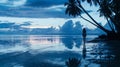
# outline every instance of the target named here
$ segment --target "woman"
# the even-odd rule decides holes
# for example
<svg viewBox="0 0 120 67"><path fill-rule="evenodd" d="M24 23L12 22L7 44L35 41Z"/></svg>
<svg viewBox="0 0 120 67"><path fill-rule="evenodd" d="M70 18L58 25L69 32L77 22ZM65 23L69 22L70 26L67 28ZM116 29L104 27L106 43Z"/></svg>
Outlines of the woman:
<svg viewBox="0 0 120 67"><path fill-rule="evenodd" d="M83 41L83 56L84 60L86 56L86 47L85 43L86 39L86 29L84 27L82 31Z"/></svg>

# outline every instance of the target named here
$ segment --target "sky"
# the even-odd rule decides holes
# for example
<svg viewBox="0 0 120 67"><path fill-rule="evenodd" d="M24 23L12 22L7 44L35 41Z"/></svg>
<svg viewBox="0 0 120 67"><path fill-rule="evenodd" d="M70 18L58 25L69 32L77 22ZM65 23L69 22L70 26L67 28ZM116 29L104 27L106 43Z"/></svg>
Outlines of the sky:
<svg viewBox="0 0 120 67"><path fill-rule="evenodd" d="M9 22L15 22L13 23L20 24L25 22L29 22L32 24L28 27L33 28L44 28L52 26L55 27L62 26L65 22L69 20L73 20L73 22L80 21L80 23L86 27L91 28L95 28L94 26L87 22L83 20L78 17L71 17L65 14L65 11L66 7L64 5L65 2L67 2L67 0L0 0L0 21L4 22L8 21ZM94 6L90 7L87 3L82 3L82 4L86 10L87 9L88 11L92 11L90 13L93 17L94 18L100 22L101 22L103 23L100 23L104 25L106 21L105 22L104 18L99 18L99 14L95 12L95 11L99 8ZM85 14L81 14L85 17L89 19Z"/></svg>

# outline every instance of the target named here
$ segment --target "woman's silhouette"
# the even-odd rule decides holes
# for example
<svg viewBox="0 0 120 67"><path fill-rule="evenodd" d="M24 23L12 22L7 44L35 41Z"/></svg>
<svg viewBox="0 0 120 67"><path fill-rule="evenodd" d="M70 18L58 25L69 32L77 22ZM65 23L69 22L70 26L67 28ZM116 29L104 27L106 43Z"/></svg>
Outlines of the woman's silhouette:
<svg viewBox="0 0 120 67"><path fill-rule="evenodd" d="M83 58L87 57L86 56L86 44L85 46L86 38L86 29L84 27L82 31L83 41Z"/></svg>
<svg viewBox="0 0 120 67"><path fill-rule="evenodd" d="M86 30L87 29L83 28L82 33L84 43L85 45L86 37Z"/></svg>

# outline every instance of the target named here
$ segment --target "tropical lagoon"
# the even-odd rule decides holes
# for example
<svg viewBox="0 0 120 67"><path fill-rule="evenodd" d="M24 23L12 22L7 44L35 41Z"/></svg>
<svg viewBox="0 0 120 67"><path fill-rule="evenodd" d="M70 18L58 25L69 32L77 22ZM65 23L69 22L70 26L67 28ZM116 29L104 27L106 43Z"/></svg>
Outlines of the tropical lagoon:
<svg viewBox="0 0 120 67"><path fill-rule="evenodd" d="M0 67L67 67L66 65L66 61L71 58L75 58L80 61L79 67L86 67L84 66L91 67L101 67L105 66L107 67L118 63L115 62L118 62L119 64L119 60L120 58L118 58L119 55L115 53L115 51L110 50L113 49L118 48L116 47L111 47L112 45L110 44L119 44L116 42L87 42L98 36L94 35L88 35L86 39L86 44L85 42L86 47L84 48L83 47L83 40L81 35L0 35ZM84 49L87 49L86 50L86 52L83 52ZM120 52L117 50L116 50L116 51Z"/></svg>

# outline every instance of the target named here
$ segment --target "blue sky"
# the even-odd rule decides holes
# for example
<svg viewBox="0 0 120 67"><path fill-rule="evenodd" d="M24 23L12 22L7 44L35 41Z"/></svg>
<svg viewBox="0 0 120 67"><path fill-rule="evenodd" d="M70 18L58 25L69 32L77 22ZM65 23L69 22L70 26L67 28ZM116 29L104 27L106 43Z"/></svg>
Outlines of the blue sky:
<svg viewBox="0 0 120 67"><path fill-rule="evenodd" d="M68 20L73 20L74 22L79 21L81 22L81 24L90 28L95 28L92 25L87 22L83 20L78 17L76 18L70 17L67 15L65 15L65 8L64 3L68 1L66 0L0 0L0 20L2 21L6 21L13 22L17 24L19 24L23 23L27 21L31 22L32 25L30 26L31 28L42 27L47 27L52 26L56 27L60 25L62 25ZM101 23L104 25L105 23L105 22L104 19L105 18L99 18L99 17L98 13L95 12L97 8L98 7L91 6L93 7L91 7L85 3L81 4L88 10L92 10L92 12L90 14L99 21L99 22L104 22L104 23ZM84 14L82 15L86 17L87 19L88 17Z"/></svg>

